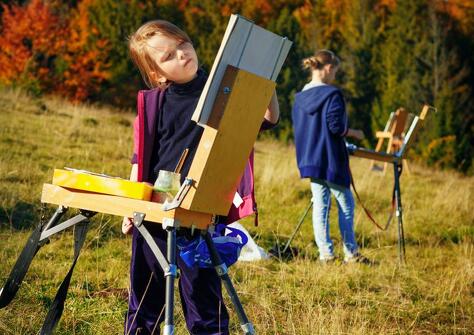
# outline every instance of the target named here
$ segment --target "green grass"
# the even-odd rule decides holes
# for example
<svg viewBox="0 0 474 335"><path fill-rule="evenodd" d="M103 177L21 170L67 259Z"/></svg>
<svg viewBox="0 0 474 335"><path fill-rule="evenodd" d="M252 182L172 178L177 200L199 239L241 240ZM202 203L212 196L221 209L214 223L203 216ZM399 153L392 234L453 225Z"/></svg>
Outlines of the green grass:
<svg viewBox="0 0 474 335"><path fill-rule="evenodd" d="M359 265L319 265L309 216L293 244L301 251L297 258L287 262L272 260L250 263L239 263L232 267L230 274L250 319L254 324L258 334L474 334L474 216L473 212L474 178L464 177L454 173L431 170L410 162L410 174L404 173L401 179L407 247L407 265L401 268L398 263L396 225L392 224L387 232L378 231L368 220L357 204L356 217L356 233L364 254L381 264L370 268ZM125 177L129 174L129 159L132 149L131 134L133 113L96 106L72 105L57 98L34 100L17 91L0 91L0 252L0 280L5 280L33 227L43 214L46 218L55 208L39 204L42 184L51 181L53 169L66 166ZM57 329L56 334L121 334L127 306L128 272L131 242L119 232L120 218L98 214L94 219L72 280L63 316ZM266 140L256 144L256 191L260 212L260 226L253 228L252 219L242 221L262 247L269 249L278 240L285 243L310 199L309 182L298 178L293 147ZM38 332L48 308L73 256L72 234L69 230L54 237L37 255L16 297L10 305L0 311L0 334L33 334ZM351 166L359 193L379 221L385 222L390 205L392 178L390 169L385 176L368 171L369 161L353 159ZM331 215L331 234L340 254L341 243L336 222L335 205ZM176 334L186 334L183 315L178 302L176 310ZM231 311L232 333L241 333L235 313Z"/></svg>

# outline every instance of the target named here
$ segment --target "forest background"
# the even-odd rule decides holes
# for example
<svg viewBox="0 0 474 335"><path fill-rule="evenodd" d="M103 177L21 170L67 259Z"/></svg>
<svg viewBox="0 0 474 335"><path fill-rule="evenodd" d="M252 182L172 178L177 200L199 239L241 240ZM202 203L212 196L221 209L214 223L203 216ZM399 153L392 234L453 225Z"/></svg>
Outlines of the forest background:
<svg viewBox="0 0 474 335"><path fill-rule="evenodd" d="M431 115L412 155L434 167L455 169L469 175L474 175L474 103L473 99L474 81L474 2L470 0L366 0L362 1L342 0L231 0L225 1L203 0L185 0L137 1L133 0L31 1L1 1L0 46L0 86L23 88L35 96L58 95L78 102L87 101L117 106L129 111L135 104L137 90L144 88L141 78L128 57L127 38L144 22L155 19L169 20L184 29L193 41L203 68L209 71L221 42L230 14L239 14L274 32L287 37L295 43L278 79L278 92L282 115L280 126L270 135L284 142L292 141L291 108L294 95L308 80L308 74L301 68L301 60L319 48L331 49L342 58L342 70L338 75L337 84L344 89L352 127L362 129L368 138L361 145L373 148L375 131L383 129L390 112L401 106L416 114L425 102L437 107L437 113Z"/></svg>

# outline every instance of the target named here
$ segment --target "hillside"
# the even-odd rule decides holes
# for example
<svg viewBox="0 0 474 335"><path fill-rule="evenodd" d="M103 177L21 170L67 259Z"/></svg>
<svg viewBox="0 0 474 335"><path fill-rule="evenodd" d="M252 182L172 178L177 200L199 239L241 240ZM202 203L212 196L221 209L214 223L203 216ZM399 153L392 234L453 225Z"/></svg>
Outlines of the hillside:
<svg viewBox="0 0 474 335"><path fill-rule="evenodd" d="M402 174L401 185L403 198L407 256L407 266L398 266L396 225L392 224L387 232L381 232L370 223L357 203L356 214L356 234L364 254L380 263L373 267L337 264L324 266L319 264L309 216L293 244L300 252L296 258L286 262L273 260L251 263L239 263L232 267L230 273L248 315L260 334L397 334L404 333L427 334L435 333L472 334L474 326L474 215L472 211L474 198L474 178L462 176L452 172L435 171L410 162L410 173ZM48 216L55 208L40 206L41 184L51 181L53 169L66 166L125 177L129 174L133 113L92 105L72 105L58 98L33 99L18 91L0 91L0 286L6 278L33 227L42 214ZM126 307L131 240L119 232L120 218L97 214L94 220L72 280L63 316L56 334L121 334ZM261 246L268 249L279 239L283 243L289 237L310 199L309 182L298 178L293 147L267 140L256 143L256 193L260 211L259 226L254 228L252 218L243 222ZM69 267L73 252L71 230L57 236L38 253L17 296L7 308L0 310L0 334L32 334L38 331L58 286ZM381 222L385 222L390 206L392 174L390 169L385 176L368 170L369 161L353 159L351 164L356 185L364 202ZM331 235L341 255L341 248L335 203L331 217ZM176 311L177 334L186 334L183 316L178 303ZM232 334L241 332L235 313L231 310Z"/></svg>

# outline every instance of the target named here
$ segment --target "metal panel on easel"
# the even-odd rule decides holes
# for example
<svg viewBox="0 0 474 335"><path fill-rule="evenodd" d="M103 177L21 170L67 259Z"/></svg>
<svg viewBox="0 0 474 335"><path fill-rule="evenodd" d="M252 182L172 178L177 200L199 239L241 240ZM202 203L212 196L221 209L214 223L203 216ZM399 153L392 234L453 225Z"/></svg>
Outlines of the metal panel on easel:
<svg viewBox="0 0 474 335"><path fill-rule="evenodd" d="M226 30L224 37L210 73L209 77L192 118L192 120L197 122L201 125L206 125L210 116L218 90L221 81L228 65L230 65L257 75L270 80L275 81L292 44L287 38L278 35L254 24L250 21L238 15L232 15Z"/></svg>

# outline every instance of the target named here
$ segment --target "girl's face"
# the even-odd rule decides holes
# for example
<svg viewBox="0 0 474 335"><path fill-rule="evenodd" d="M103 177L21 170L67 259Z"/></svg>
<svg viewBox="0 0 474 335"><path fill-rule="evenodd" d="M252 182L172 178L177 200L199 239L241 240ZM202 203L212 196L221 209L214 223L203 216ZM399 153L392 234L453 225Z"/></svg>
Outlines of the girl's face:
<svg viewBox="0 0 474 335"><path fill-rule="evenodd" d="M180 84L188 82L195 78L198 68L198 61L196 53L191 43L187 42L180 42L174 39L161 34L156 34L147 43L150 48L150 53L156 64L159 68L161 73L151 73L151 76L154 76L157 81L164 83L169 81Z"/></svg>
<svg viewBox="0 0 474 335"><path fill-rule="evenodd" d="M324 82L329 83L333 82L335 79L336 74L338 70L338 66L337 66L330 64L326 64L323 69L324 71Z"/></svg>

